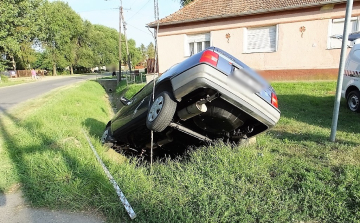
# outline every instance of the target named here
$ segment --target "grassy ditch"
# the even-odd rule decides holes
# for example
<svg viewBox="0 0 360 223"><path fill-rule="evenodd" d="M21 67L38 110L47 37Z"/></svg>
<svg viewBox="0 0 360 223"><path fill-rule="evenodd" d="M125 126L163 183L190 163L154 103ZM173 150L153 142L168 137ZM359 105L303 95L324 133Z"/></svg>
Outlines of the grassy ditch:
<svg viewBox="0 0 360 223"><path fill-rule="evenodd" d="M277 91L282 117L277 126L272 130L258 137L256 145L243 148L233 148L222 143L194 151L186 158L154 164L152 174L147 167L133 159L129 159L101 147L98 140L106 123L112 114L105 98L105 91L94 82L87 82L65 90L55 92L40 100L35 101L14 112L5 114L0 120L0 160L0 190L7 191L13 184L20 183L26 197L34 206L76 211L83 210L93 210L107 217L110 222L131 222L123 208L119 205L116 195L95 159L80 129L85 128L92 137L92 141L122 189L138 216L134 222L335 222L356 222L360 220L360 115L348 111L343 103L340 110L339 127L336 143L329 143L330 129L335 86L335 82L295 83L273 83L274 87Z"/></svg>
<svg viewBox="0 0 360 223"><path fill-rule="evenodd" d="M133 96L146 85L145 83L139 84L132 84L126 85L126 81L124 80L120 82L116 90L116 94L120 96L123 96L129 99Z"/></svg>

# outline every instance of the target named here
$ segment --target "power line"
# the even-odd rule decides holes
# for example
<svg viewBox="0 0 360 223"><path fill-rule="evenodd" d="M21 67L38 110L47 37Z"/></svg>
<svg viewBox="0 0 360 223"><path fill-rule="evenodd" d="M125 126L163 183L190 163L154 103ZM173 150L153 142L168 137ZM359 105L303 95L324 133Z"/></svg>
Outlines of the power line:
<svg viewBox="0 0 360 223"><path fill-rule="evenodd" d="M131 4L130 8L135 4L138 0L136 0Z"/></svg>
<svg viewBox="0 0 360 223"><path fill-rule="evenodd" d="M131 19L139 12L151 1L149 0L142 6L144 7L142 7L132 16L127 20L129 21Z"/></svg>
<svg viewBox="0 0 360 223"><path fill-rule="evenodd" d="M79 13L92 12L101 11L105 11L119 9L117 8L107 8L109 9L104 9L92 10L86 11L76 12Z"/></svg>
<svg viewBox="0 0 360 223"><path fill-rule="evenodd" d="M127 25L129 25L138 30L147 34L151 36L151 34L142 30L131 24L127 23Z"/></svg>

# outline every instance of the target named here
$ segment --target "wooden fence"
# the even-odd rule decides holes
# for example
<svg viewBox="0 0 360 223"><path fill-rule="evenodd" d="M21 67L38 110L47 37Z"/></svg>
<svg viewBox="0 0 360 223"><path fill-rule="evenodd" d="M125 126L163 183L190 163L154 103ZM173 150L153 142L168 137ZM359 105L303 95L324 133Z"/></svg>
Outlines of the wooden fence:
<svg viewBox="0 0 360 223"><path fill-rule="evenodd" d="M18 70L16 71L17 77L31 77L31 70ZM36 70L37 75L40 76L45 76L43 75L47 72L44 70Z"/></svg>
<svg viewBox="0 0 360 223"><path fill-rule="evenodd" d="M159 65L157 60L157 62L156 71L155 68L155 59L148 59L147 62L147 71L148 75L150 73L158 73L159 71Z"/></svg>

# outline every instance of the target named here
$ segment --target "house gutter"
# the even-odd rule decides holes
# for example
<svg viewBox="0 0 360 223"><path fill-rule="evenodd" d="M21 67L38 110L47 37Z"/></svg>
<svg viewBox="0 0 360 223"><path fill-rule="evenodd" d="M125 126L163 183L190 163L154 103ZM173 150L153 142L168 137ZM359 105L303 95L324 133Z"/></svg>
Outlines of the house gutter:
<svg viewBox="0 0 360 223"><path fill-rule="evenodd" d="M276 12L285 10L289 10L307 8L311 7L320 6L331 4L346 3L346 0L334 0L324 3L316 3L300 6L292 6L274 9L253 11L236 14L224 15L220 15L204 18L190 20L170 22L166 22L162 23L160 21L160 26L173 25L178 24L195 22L212 20L219 19L236 17L241 16L250 15L263 14L272 12ZM153 28L157 27L155 23L150 23L145 27Z"/></svg>

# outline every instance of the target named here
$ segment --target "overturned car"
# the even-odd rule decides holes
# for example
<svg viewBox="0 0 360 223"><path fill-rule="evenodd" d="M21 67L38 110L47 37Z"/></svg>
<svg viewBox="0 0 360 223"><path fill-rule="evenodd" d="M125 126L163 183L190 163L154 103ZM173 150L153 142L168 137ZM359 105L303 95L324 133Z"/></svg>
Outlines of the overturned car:
<svg viewBox="0 0 360 223"><path fill-rule="evenodd" d="M239 60L220 49L215 47L211 47L170 68L158 78L149 83L130 99L122 97L121 101L124 105L107 125L101 140L105 144L119 151L130 150L140 154L145 154L151 147L151 130L155 131L153 149L173 151L193 145L198 146L205 143L220 139L226 142L238 143L267 130L271 128L278 122L280 115L276 93L272 87L259 75Z"/></svg>

